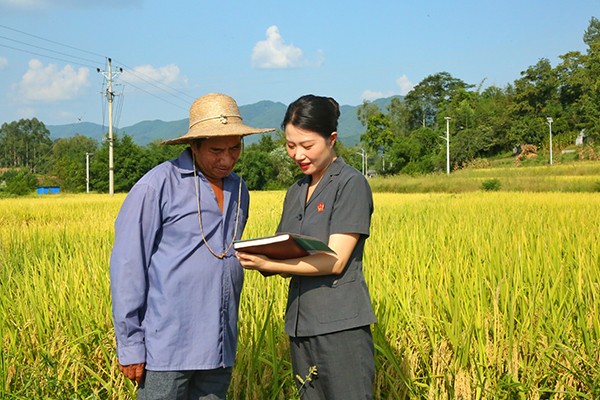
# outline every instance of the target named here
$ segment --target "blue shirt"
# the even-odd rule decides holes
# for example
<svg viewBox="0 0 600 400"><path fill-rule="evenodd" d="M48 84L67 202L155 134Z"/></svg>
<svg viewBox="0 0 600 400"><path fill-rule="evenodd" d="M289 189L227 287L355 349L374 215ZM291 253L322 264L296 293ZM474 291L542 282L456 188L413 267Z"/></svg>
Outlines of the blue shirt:
<svg viewBox="0 0 600 400"><path fill-rule="evenodd" d="M198 217L198 209L190 148L186 149L179 157L161 164L151 170L136 183L124 201L115 223L115 240L110 262L112 305L118 358L122 366L146 362L146 369L158 371L210 369L233 366L236 352L238 310L243 281L243 270L231 247L224 258L219 259L210 253L202 239ZM218 254L224 252L233 239L237 212L240 177L232 173L223 181L224 207L222 214L214 193L207 179L198 171L197 177L201 203L203 232L212 250ZM249 200L247 187L243 184L236 239L240 239L247 220Z"/></svg>

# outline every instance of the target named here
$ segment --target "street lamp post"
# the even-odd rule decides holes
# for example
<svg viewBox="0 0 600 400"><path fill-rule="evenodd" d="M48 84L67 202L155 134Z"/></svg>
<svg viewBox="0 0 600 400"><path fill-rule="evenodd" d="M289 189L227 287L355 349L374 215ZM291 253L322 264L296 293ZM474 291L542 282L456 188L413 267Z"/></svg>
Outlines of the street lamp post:
<svg viewBox="0 0 600 400"><path fill-rule="evenodd" d="M549 141L550 161L550 165L554 164L553 163L553 152L552 133L552 125L553 119L550 117L548 117L546 118L549 125Z"/></svg>
<svg viewBox="0 0 600 400"><path fill-rule="evenodd" d="M446 143L446 166L447 174L450 174L450 154L449 145L450 141L449 134L449 122L451 118L452 117L445 117L446 123L446 139L445 137Z"/></svg>
<svg viewBox="0 0 600 400"><path fill-rule="evenodd" d="M361 152L356 154L362 155L361 156L361 171L364 176L366 176L367 172L367 158L366 152L364 148L360 148Z"/></svg>
<svg viewBox="0 0 600 400"><path fill-rule="evenodd" d="M89 193L89 191L90 177L89 172L89 157L93 154L91 153L86 152L86 193Z"/></svg>

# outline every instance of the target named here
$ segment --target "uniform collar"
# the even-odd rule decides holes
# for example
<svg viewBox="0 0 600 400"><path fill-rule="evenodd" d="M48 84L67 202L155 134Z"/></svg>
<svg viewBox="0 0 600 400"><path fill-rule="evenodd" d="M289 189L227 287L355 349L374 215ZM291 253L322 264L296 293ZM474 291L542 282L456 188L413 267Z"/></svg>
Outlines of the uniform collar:
<svg viewBox="0 0 600 400"><path fill-rule="evenodd" d="M340 175L341 171L346 164L342 157L338 156L331 164L325 172L325 174L329 175L330 177L336 175Z"/></svg>
<svg viewBox="0 0 600 400"><path fill-rule="evenodd" d="M323 176L322 181L329 181L333 175L334 176L339 175L346 164L342 157L338 156L329 166L325 172ZM306 175L297 183L301 185L306 185L310 184L310 176ZM321 181L318 186L321 186Z"/></svg>

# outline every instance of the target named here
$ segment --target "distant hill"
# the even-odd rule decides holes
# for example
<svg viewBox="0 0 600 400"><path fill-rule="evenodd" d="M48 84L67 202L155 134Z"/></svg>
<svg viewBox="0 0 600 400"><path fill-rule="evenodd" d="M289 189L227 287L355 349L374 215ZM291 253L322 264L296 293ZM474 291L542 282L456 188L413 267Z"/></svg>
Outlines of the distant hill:
<svg viewBox="0 0 600 400"><path fill-rule="evenodd" d="M126 127L114 127L115 134L122 135L126 134L132 137L138 145L144 146L154 141L174 138L183 135L188 130L188 119L167 122L159 120L145 121ZM265 100L253 104L240 106L240 112L245 123L251 126L259 128L274 128L279 129L288 106L280 102L274 102ZM359 141L361 136L366 131L357 118L357 106L344 105L340 107L341 114L338 125L339 137L345 146L355 146ZM58 125L48 125L51 139L66 138L79 134L89 137L101 142L108 131L109 127L87 122L81 122L76 124ZM384 112L393 97L372 101ZM259 140L259 135L248 136L246 143L250 144Z"/></svg>

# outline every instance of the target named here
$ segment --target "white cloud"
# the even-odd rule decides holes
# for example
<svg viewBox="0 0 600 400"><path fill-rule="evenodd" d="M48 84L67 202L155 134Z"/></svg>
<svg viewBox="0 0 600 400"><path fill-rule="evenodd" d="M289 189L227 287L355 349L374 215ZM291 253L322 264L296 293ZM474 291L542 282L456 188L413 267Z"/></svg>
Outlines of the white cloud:
<svg viewBox="0 0 600 400"><path fill-rule="evenodd" d="M396 80L396 84L400 87L400 95L404 96L414 88L414 85L409 79L406 75L403 75Z"/></svg>
<svg viewBox="0 0 600 400"><path fill-rule="evenodd" d="M291 44L286 44L281 35L277 26L273 25L268 28L266 32L266 40L257 42L252 51L252 66L260 68L290 68L299 67L304 65L302 50Z"/></svg>
<svg viewBox="0 0 600 400"><path fill-rule="evenodd" d="M85 87L89 86L89 69L83 67L76 70L71 66L67 65L61 70L54 64L49 64L45 67L42 62L36 59L29 60L29 69L23 76L17 87L20 95L24 101L33 101L52 102L72 99L77 97Z"/></svg>
<svg viewBox="0 0 600 400"><path fill-rule="evenodd" d="M187 86L188 81L187 77L182 77L178 66L171 64L161 67L155 67L149 64L135 67L132 71L126 70L120 79L126 83L130 83L135 86L143 86L145 87L152 86L161 90L170 89L177 87Z"/></svg>
<svg viewBox="0 0 600 400"><path fill-rule="evenodd" d="M384 93L384 92L368 90L364 90L362 94L362 100L372 101L377 99L390 97L394 95L394 93L390 91Z"/></svg>
<svg viewBox="0 0 600 400"><path fill-rule="evenodd" d="M361 99L362 97L362 100L372 101L382 97L384 96L382 92L373 91L369 90L365 90L362 94Z"/></svg>
<svg viewBox="0 0 600 400"><path fill-rule="evenodd" d="M397 92L391 91L384 92L380 91L375 91L367 89L368 90L363 91L362 96L363 100L371 101L376 100L382 98L387 98L398 94ZM400 95L404 96L414 88L414 85L405 74L394 81L400 89Z"/></svg>
<svg viewBox="0 0 600 400"><path fill-rule="evenodd" d="M8 59L4 57L0 57L0 70L4 69L8 64Z"/></svg>

